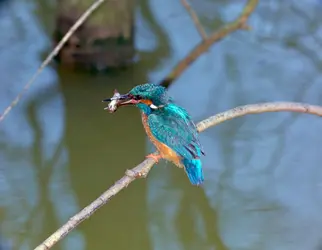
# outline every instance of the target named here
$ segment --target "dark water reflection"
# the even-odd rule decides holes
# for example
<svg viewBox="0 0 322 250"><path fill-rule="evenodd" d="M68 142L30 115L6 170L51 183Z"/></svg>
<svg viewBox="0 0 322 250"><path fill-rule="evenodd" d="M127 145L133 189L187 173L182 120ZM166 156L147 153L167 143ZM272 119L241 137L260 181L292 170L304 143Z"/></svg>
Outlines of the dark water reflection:
<svg viewBox="0 0 322 250"><path fill-rule="evenodd" d="M314 250L321 249L322 172L321 163L322 159L321 120L314 116L283 113L276 113L243 117L212 128L201 135L207 155L204 159L206 181L203 189L192 187L183 172L169 164L160 164L152 170L148 179L139 181L123 192L66 238L56 249L190 249L275 250L298 249ZM128 108L111 115L104 113L100 100L110 94L116 86L122 92L139 83L160 80L200 39L189 17L178 1L141 0L137 11L137 35L138 61L132 68L105 76L90 76L84 73L73 73L55 66L47 67L29 93L0 126L0 241L5 249L32 249L71 216L89 203L121 176L126 169L140 162L151 148L145 137L137 110ZM238 105L267 101L297 101L321 104L322 90L321 65L322 37L321 20L322 2L317 0L295 1L271 1L262 1L250 21L253 32L237 32L208 51L169 88L176 101L186 107L196 121ZM42 55L49 50L55 4L51 1L34 1L12 0L0 10L1 37L0 42L0 66L1 78L0 105L1 111L19 91L41 62ZM239 14L245 1L198 1L191 1L209 32Z"/></svg>

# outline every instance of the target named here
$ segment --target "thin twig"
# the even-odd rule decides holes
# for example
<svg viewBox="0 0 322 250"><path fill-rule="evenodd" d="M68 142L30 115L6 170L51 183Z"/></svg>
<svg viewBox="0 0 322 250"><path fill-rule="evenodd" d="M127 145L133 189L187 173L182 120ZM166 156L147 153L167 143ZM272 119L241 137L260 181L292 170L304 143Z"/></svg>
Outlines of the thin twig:
<svg viewBox="0 0 322 250"><path fill-rule="evenodd" d="M191 52L178 63L166 78L165 78L159 83L165 87L169 87L175 79L177 79L187 68L189 66L202 54L206 52L213 44L221 40L231 33L240 29L249 29L246 23L249 17L255 9L258 3L258 0L248 0L248 1L241 14L236 20L232 22L227 24L222 28L218 31L208 36L206 40L204 40L194 47Z"/></svg>
<svg viewBox="0 0 322 250"><path fill-rule="evenodd" d="M91 5L69 30L61 40L56 46L53 51L49 54L40 66L36 72L30 79L26 84L23 89L15 98L11 103L4 111L2 115L0 117L0 122L3 121L12 109L13 107L17 105L21 98L27 91L35 81L38 76L43 70L58 53L64 45L72 35L84 22L105 0L97 0Z"/></svg>
<svg viewBox="0 0 322 250"><path fill-rule="evenodd" d="M203 40L205 40L207 39L207 35L197 15L193 9L190 5L187 0L181 0L182 5L184 6L190 15L199 33Z"/></svg>
<svg viewBox="0 0 322 250"><path fill-rule="evenodd" d="M70 220L55 232L34 250L46 250L52 247L63 238L83 221L91 216L96 211L110 200L114 196L119 192L125 188L136 179L135 177L138 173L145 177L146 177L152 167L156 163L152 158L148 158L140 164L131 170L127 170L125 175L93 202L78 213L69 219ZM225 121L238 117L250 114L257 114L267 112L276 112L285 111L305 113L320 116L322 116L322 106L317 106L303 103L281 102L274 102L270 103L264 103L241 106L215 115L198 123L197 127L199 132L201 132L211 127L219 124Z"/></svg>

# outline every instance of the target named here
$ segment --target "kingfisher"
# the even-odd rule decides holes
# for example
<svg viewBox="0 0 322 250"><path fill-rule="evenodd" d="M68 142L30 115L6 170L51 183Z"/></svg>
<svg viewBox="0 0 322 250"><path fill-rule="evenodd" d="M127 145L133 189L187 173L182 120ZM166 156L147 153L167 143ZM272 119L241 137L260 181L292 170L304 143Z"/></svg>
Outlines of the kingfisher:
<svg viewBox="0 0 322 250"><path fill-rule="evenodd" d="M169 96L165 87L152 83L146 83L133 88L126 94L122 95L118 94L116 107L133 105L140 109L143 126L149 139L153 143L159 154L150 154L145 157L152 158L158 163L160 159L164 159L173 163L178 167L184 169L192 185L199 185L203 183L204 177L202 168L201 155L205 155L200 142L197 129L188 112L182 107L176 104L173 99ZM103 99L103 102L110 102L114 100L113 98Z"/></svg>

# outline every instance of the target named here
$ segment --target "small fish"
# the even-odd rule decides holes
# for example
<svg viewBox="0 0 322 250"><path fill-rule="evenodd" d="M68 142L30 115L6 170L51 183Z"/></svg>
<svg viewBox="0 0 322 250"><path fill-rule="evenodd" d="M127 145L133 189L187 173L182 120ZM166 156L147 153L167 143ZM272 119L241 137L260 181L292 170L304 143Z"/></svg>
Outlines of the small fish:
<svg viewBox="0 0 322 250"><path fill-rule="evenodd" d="M110 100L110 102L107 107L104 108L104 110L108 110L111 114L112 113L116 111L118 107L118 103L121 97L120 93L115 88L113 97L108 99L109 102Z"/></svg>

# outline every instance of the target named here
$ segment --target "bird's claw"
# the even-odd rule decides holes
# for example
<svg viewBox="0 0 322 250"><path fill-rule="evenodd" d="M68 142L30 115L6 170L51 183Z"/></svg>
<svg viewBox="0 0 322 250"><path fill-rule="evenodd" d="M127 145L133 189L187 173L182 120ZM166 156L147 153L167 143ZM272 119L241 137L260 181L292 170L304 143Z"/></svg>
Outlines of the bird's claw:
<svg viewBox="0 0 322 250"><path fill-rule="evenodd" d="M146 158L153 158L151 159L155 160L156 163L158 163L161 158L162 158L160 154L157 154L154 153L147 155Z"/></svg>

